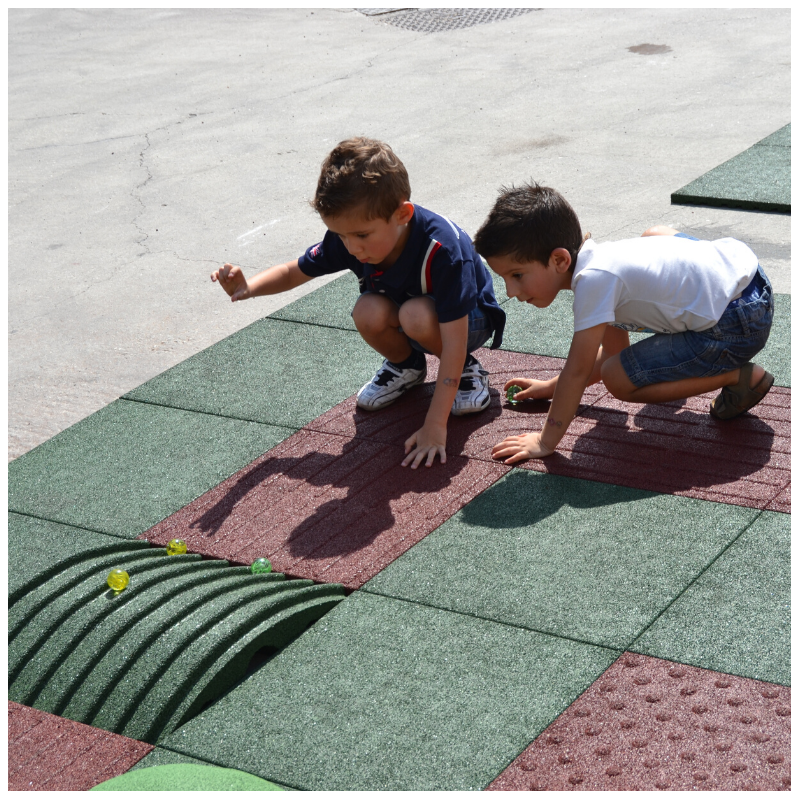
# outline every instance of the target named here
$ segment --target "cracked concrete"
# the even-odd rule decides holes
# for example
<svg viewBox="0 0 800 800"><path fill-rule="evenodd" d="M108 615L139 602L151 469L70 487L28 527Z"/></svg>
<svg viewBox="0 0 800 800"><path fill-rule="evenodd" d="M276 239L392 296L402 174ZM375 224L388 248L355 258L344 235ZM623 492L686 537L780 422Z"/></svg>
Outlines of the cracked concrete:
<svg viewBox="0 0 800 800"><path fill-rule="evenodd" d="M779 292L790 292L790 217L669 205L670 193L789 122L790 37L788 9L606 10L547 9L501 22L437 34L412 33L350 9L177 10L11 9L9 18L9 458L16 457L153 376L319 285L314 281L284 296L234 304L209 280L209 272L225 261L239 262L248 273L295 258L325 232L309 205L323 157L341 138L360 133L389 141L409 168L414 201L448 215L472 233L484 219L500 185L533 178L562 190L597 240L637 235L652 224L666 223L708 236L736 235L755 248ZM629 49L654 40L672 50L645 56Z"/></svg>

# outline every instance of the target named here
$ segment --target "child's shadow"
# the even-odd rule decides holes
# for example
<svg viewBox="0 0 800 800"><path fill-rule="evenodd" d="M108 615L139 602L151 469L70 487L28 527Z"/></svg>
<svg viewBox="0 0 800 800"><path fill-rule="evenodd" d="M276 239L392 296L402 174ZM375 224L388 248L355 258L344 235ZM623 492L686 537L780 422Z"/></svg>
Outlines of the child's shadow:
<svg viewBox="0 0 800 800"><path fill-rule="evenodd" d="M409 533L425 524L437 525L462 505L469 459L456 455L459 441L500 413L499 404L473 417L459 419L452 442L449 438L447 463L441 465L438 455L432 467L401 467L404 451L394 436L384 436L382 442L374 439L375 413L356 409L353 402L354 436L343 436L301 430L250 465L212 506L189 525L209 538L226 535L243 524L247 527L247 535L275 543L295 558L331 558L356 553L399 522L413 506L413 513L406 517ZM429 398L424 386L415 388L399 401L393 413L407 430L404 439L422 426Z"/></svg>

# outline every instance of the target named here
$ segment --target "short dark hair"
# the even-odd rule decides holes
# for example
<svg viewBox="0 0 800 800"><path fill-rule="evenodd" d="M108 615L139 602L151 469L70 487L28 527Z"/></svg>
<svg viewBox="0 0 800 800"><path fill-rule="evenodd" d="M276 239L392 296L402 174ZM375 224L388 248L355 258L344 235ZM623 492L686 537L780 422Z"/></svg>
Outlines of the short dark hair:
<svg viewBox="0 0 800 800"><path fill-rule="evenodd" d="M324 160L314 198L310 203L320 215L332 217L362 206L367 219L381 218L388 220L401 204L409 199L411 191L407 172L403 164L388 144L364 137L355 137L340 142Z"/></svg>
<svg viewBox="0 0 800 800"><path fill-rule="evenodd" d="M584 240L578 218L574 210L562 195L554 189L531 182L518 187L501 187L500 194L493 208L473 239L475 247L484 258L496 256L510 256L521 263L535 261L547 264L553 251L558 248L566 248L572 257L572 269L576 262L577 254Z"/></svg>

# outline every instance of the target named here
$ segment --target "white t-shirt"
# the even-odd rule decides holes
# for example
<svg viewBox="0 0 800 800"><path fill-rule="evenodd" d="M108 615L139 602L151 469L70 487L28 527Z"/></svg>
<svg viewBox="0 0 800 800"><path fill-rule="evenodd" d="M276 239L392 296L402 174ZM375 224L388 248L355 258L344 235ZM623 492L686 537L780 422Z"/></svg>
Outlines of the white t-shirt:
<svg viewBox="0 0 800 800"><path fill-rule="evenodd" d="M758 268L758 258L745 244L730 237L713 241L697 241L675 236L650 236L600 244L587 239L578 255L571 285L574 292L573 312L575 333L605 322L628 330L664 333L677 333L689 330L700 331L711 327L719 320L728 304L750 283Z"/></svg>

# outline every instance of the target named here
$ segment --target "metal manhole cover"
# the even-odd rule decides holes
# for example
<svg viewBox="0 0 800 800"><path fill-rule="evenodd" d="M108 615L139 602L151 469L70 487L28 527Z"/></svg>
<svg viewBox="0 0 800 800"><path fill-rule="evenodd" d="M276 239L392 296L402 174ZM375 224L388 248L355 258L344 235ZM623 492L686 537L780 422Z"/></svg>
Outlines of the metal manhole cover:
<svg viewBox="0 0 800 800"><path fill-rule="evenodd" d="M461 29L492 22L501 21L537 10L533 8L427 8L423 9L356 9L365 15L379 17L381 22L385 22L394 26L418 32L429 33Z"/></svg>

